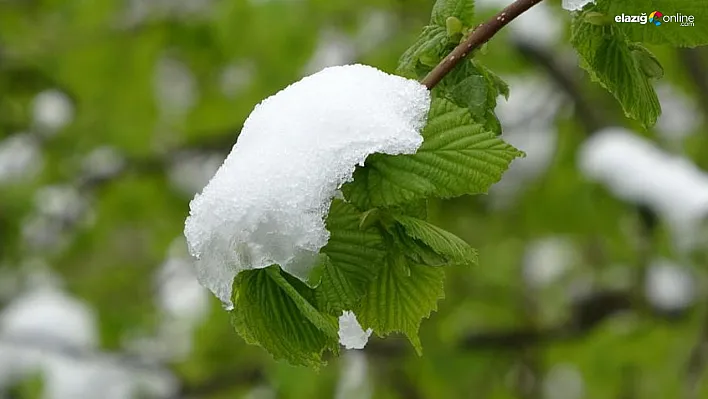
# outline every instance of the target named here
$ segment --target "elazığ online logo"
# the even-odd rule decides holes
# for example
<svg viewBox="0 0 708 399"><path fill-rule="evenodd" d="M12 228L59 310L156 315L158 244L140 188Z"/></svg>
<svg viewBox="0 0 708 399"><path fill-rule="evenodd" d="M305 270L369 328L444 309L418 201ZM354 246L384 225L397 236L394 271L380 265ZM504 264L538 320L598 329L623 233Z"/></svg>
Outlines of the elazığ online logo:
<svg viewBox="0 0 708 399"><path fill-rule="evenodd" d="M657 10L652 12L647 16L646 12L639 15L629 15L623 14L615 16L615 22L622 23L634 23L645 24L650 23L659 26L668 23L680 23L680 26L694 26L695 18L693 15L686 15L679 13L672 15L666 15Z"/></svg>
<svg viewBox="0 0 708 399"><path fill-rule="evenodd" d="M663 14L659 11L653 11L649 16L649 22L654 24L657 26L661 25L661 19L663 16Z"/></svg>

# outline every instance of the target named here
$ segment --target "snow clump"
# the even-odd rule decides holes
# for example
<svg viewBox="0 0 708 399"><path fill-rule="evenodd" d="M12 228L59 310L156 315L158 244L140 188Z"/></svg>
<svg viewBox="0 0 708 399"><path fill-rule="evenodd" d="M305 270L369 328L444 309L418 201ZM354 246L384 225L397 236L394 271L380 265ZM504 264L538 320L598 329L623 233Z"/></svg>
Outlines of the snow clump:
<svg viewBox="0 0 708 399"><path fill-rule="evenodd" d="M232 282L238 272L278 264L287 272L302 279L306 279L319 251L330 239L324 221L335 193L342 184L351 180L355 167L363 164L367 156L374 153L397 154L413 154L423 142L420 132L424 125L430 105L429 91L416 81L388 74L363 64L327 68L293 84L257 105L245 122L237 142L222 165L201 193L190 204L190 216L186 219L185 232L191 255L196 258L197 278L230 308Z"/></svg>

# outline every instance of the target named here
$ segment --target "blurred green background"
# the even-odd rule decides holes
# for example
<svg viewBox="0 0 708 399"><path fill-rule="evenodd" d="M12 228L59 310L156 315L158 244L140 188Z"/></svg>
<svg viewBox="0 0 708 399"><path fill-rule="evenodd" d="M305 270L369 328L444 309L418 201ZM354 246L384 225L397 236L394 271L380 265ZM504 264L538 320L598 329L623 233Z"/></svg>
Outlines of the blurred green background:
<svg viewBox="0 0 708 399"><path fill-rule="evenodd" d="M706 49L653 48L666 68L666 77L656 84L665 113L655 128L645 132L623 117L619 105L581 70L568 42L570 16L556 0L542 3L492 40L481 60L511 83L511 98L497 107L506 139L527 153L488 195L430 203L432 219L481 250L479 267L450 269L446 282L446 297L420 330L425 354L419 358L403 338L371 339L365 350L346 352L318 372L274 362L262 349L246 345L233 330L218 300L195 283L182 234L189 201L207 182L237 139L241 124L259 101L324 66L361 62L394 73L398 57L411 44L429 17L433 0L0 0L0 398L88 399L93 398L420 398L559 399L708 398L708 302L706 241L700 233L687 247L653 204L625 201L578 169L578 152L587 138L606 126L623 126L685 162L708 168L708 61ZM506 1L477 1L479 21L501 9ZM678 199L699 198L700 192L687 189Z"/></svg>

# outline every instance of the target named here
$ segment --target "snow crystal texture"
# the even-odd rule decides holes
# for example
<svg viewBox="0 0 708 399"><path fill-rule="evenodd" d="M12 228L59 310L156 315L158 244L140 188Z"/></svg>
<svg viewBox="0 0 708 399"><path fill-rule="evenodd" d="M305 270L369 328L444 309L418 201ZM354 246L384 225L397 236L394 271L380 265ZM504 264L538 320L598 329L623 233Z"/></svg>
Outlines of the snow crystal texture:
<svg viewBox="0 0 708 399"><path fill-rule="evenodd" d="M372 333L372 329L368 328L365 332L359 323L354 313L350 311L344 311L342 315L339 318L339 340L341 345L342 345L347 349L363 349L368 341L369 338Z"/></svg>
<svg viewBox="0 0 708 399"><path fill-rule="evenodd" d="M190 204L190 215L186 220L185 232L191 255L196 258L197 276L201 282L229 307L233 279L239 271L279 264L285 271L305 279L319 250L327 243L329 236L324 223L331 200L340 186L351 179L355 166L362 164L371 153L400 154L414 153L422 143L420 131L424 125L430 103L429 91L416 81L392 75L364 65L350 65L327 68L295 83L257 105L246 121L237 142L225 161L205 188Z"/></svg>

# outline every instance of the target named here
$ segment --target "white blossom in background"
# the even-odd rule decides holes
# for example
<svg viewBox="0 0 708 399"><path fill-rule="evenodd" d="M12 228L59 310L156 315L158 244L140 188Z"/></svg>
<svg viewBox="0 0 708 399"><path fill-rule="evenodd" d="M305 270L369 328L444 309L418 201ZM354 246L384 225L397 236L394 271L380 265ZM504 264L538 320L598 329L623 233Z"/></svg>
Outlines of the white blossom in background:
<svg viewBox="0 0 708 399"><path fill-rule="evenodd" d="M365 354L359 351L346 351L341 358L341 366L340 377L338 381L335 395L335 399L364 399L371 398L373 394L373 387L368 374L368 361Z"/></svg>
<svg viewBox="0 0 708 399"><path fill-rule="evenodd" d="M93 149L83 160L82 165L83 173L87 176L95 178L107 177L117 174L125 165L125 158L116 148L108 146L104 146Z"/></svg>
<svg viewBox="0 0 708 399"><path fill-rule="evenodd" d="M523 275L525 280L530 286L540 288L547 286L555 282L567 271L571 268L577 259L575 246L569 239L562 237L547 237L531 242L527 245L523 265Z"/></svg>
<svg viewBox="0 0 708 399"><path fill-rule="evenodd" d="M645 284L645 294L648 301L651 305L660 310L669 311L681 310L691 305L696 300L696 286L694 276L690 269L674 263L665 259L658 259L653 261L648 269Z"/></svg>
<svg viewBox="0 0 708 399"><path fill-rule="evenodd" d="M708 213L708 175L686 158L667 153L648 140L641 137L626 129L615 127L597 132L584 142L580 150L579 158L579 167L584 174L591 179L602 183L617 196L624 200L649 206L667 220L678 249L687 250L698 244Z"/></svg>
<svg viewBox="0 0 708 399"><path fill-rule="evenodd" d="M503 138L512 145L526 153L526 157L517 159L511 164L509 169L502 177L500 182L490 188L490 204L495 207L506 207L511 206L519 193L530 183L546 172L550 166L556 151L558 135L555 119L560 109L563 99L562 95L547 81L534 76L515 76L508 79L511 88L509 99L499 98L496 111L503 128Z"/></svg>
<svg viewBox="0 0 708 399"><path fill-rule="evenodd" d="M695 101L668 83L663 83L656 86L657 94L661 104L662 112L657 121L656 128L665 140L673 142L679 141L696 132L702 122L701 114Z"/></svg>
<svg viewBox="0 0 708 399"><path fill-rule="evenodd" d="M255 76L256 67L254 62L250 61L241 61L241 62L230 64L223 68L220 74L219 80L222 93L226 96L233 98L248 88Z"/></svg>
<svg viewBox="0 0 708 399"><path fill-rule="evenodd" d="M230 308L232 280L239 271L277 264L290 274L305 279L313 265L319 251L330 238L323 222L335 192L343 183L351 180L355 166L363 163L368 155L374 153L399 154L415 152L422 143L421 131L430 105L430 92L416 81L388 74L363 64L329 68L297 82L257 105L245 123L236 145L204 190L190 204L190 215L185 222L185 233L191 254L196 258L197 275L201 282Z"/></svg>
<svg viewBox="0 0 708 399"><path fill-rule="evenodd" d="M562 0L562 8L569 11L578 11L584 8L587 4L594 3L594 0Z"/></svg>
<svg viewBox="0 0 708 399"><path fill-rule="evenodd" d="M53 135L72 121L74 117L74 105L70 98L63 92L55 89L52 89L43 91L36 95L32 102L32 110L33 126L39 132L46 135Z"/></svg>
<svg viewBox="0 0 708 399"><path fill-rule="evenodd" d="M514 40L527 42L534 45L545 47L549 47L553 46L561 41L563 34L564 19L550 6L546 3L539 3L515 19L508 27Z"/></svg>
<svg viewBox="0 0 708 399"><path fill-rule="evenodd" d="M569 364L557 364L552 367L543 380L543 399L581 399L585 397L585 384L582 375L576 366Z"/></svg>
<svg viewBox="0 0 708 399"><path fill-rule="evenodd" d="M224 162L224 155L219 153L214 153L190 151L186 152L178 153L173 159L168 170L168 178L171 184L180 192L190 197L201 191Z"/></svg>
<svg viewBox="0 0 708 399"><path fill-rule="evenodd" d="M309 75L328 67L345 65L354 61L357 53L355 43L350 37L343 33L334 29L329 28L320 33L317 47L310 59L306 64L303 71L303 75Z"/></svg>
<svg viewBox="0 0 708 399"><path fill-rule="evenodd" d="M154 78L154 88L157 105L162 112L167 118L180 116L188 112L197 103L198 91L197 82L188 66L180 60L166 56L160 59L156 66Z"/></svg>
<svg viewBox="0 0 708 399"><path fill-rule="evenodd" d="M9 136L0 142L0 185L22 181L35 177L39 172L43 165L43 157L41 152L39 140L30 134L24 133L20 133Z"/></svg>
<svg viewBox="0 0 708 399"><path fill-rule="evenodd" d="M368 328L365 332L357 320L355 314L350 311L344 311L342 315L339 318L339 342L347 349L363 349L368 341L369 338L372 333L372 329Z"/></svg>

